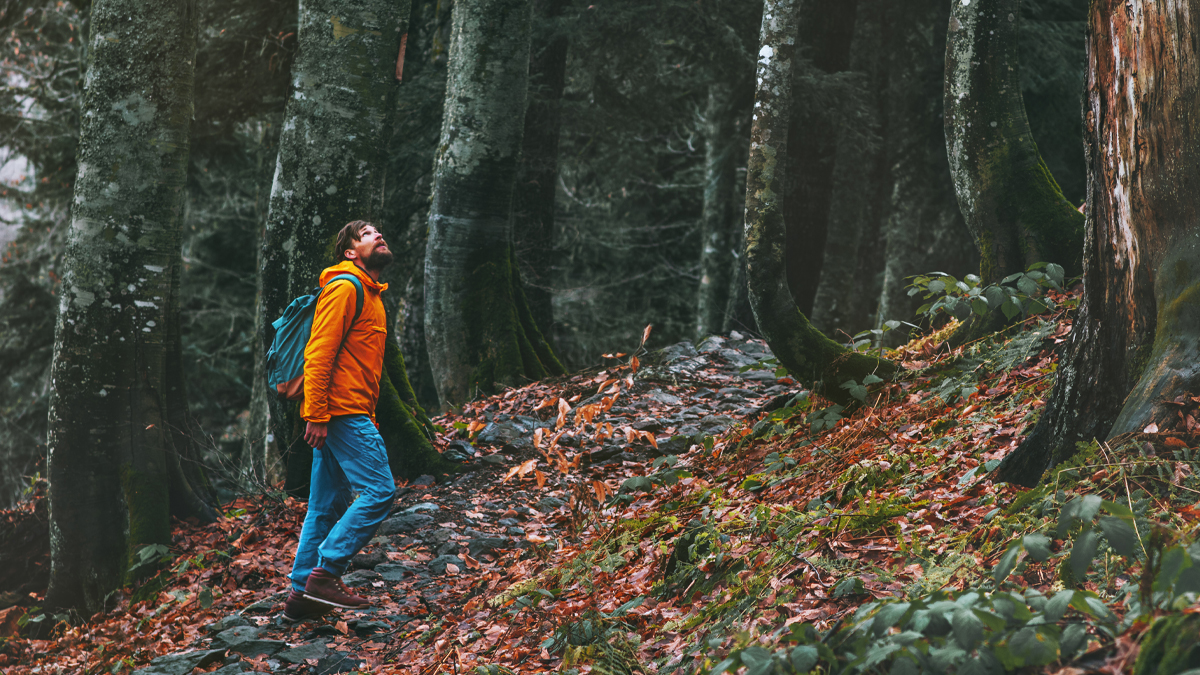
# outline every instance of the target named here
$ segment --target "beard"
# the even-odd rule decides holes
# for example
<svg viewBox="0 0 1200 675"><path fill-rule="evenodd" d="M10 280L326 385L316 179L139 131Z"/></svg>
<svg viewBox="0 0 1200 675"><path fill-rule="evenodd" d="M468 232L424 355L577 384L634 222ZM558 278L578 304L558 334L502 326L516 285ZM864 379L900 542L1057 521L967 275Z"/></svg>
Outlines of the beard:
<svg viewBox="0 0 1200 675"><path fill-rule="evenodd" d="M390 250L381 250L376 248L367 256L363 262L365 268L369 270L381 270L385 267L393 262L394 256Z"/></svg>

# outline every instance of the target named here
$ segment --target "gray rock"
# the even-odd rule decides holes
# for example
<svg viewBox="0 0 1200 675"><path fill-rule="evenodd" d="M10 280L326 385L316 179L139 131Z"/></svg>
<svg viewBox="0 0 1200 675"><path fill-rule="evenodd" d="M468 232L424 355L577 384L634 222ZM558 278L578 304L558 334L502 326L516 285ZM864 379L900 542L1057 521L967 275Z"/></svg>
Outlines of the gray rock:
<svg viewBox="0 0 1200 675"><path fill-rule="evenodd" d="M327 656L329 651L327 647L321 643L308 643L289 649L283 650L277 654L277 658L282 661L292 664L304 664L306 659L315 659L319 660Z"/></svg>
<svg viewBox="0 0 1200 675"><path fill-rule="evenodd" d="M488 464L499 465L504 465L506 461L503 455L497 454L489 455L483 457L481 461Z"/></svg>
<svg viewBox="0 0 1200 675"><path fill-rule="evenodd" d="M682 402L681 399L674 395L663 391L659 389L651 390L647 395L647 397L657 402L667 405L678 405Z"/></svg>
<svg viewBox="0 0 1200 675"><path fill-rule="evenodd" d="M519 526L520 522L514 519L510 518L503 518L498 521L498 525L509 527L515 526Z"/></svg>
<svg viewBox="0 0 1200 675"><path fill-rule="evenodd" d="M410 507L407 507L397 513L401 515L408 515L420 513L431 513L440 511L440 506L431 502L422 502Z"/></svg>
<svg viewBox="0 0 1200 675"><path fill-rule="evenodd" d="M349 587L360 587L370 585L372 582L381 580L382 576L378 571L366 569L360 569L347 574L342 577L342 581Z"/></svg>
<svg viewBox="0 0 1200 675"><path fill-rule="evenodd" d="M384 563L377 566L375 570L385 582L401 582L409 571L405 565L392 563Z"/></svg>
<svg viewBox="0 0 1200 675"><path fill-rule="evenodd" d="M691 445L691 438L683 435L676 435L671 437L660 437L656 439L660 452L667 454L681 454L687 451Z"/></svg>
<svg viewBox="0 0 1200 675"><path fill-rule="evenodd" d="M718 351L724 347L725 340L722 336L713 335L707 337L698 344L696 348L699 353L709 353Z"/></svg>
<svg viewBox="0 0 1200 675"><path fill-rule="evenodd" d="M205 631L211 634L215 634L237 626L248 626L252 625L250 621L240 614L232 614L204 627Z"/></svg>
<svg viewBox="0 0 1200 675"><path fill-rule="evenodd" d="M723 387L716 393L723 397L728 397L731 395L736 395L742 397L755 397L759 395L751 390L738 387Z"/></svg>
<svg viewBox="0 0 1200 675"><path fill-rule="evenodd" d="M566 504L563 500L552 497L545 497L537 503L536 508L543 513L549 513L556 510Z"/></svg>
<svg viewBox="0 0 1200 675"><path fill-rule="evenodd" d="M677 362L667 367L668 372L678 374L690 375L696 371L709 365L707 357L697 357Z"/></svg>
<svg viewBox="0 0 1200 675"><path fill-rule="evenodd" d="M493 551L506 549L508 543L505 539L494 537L483 537L469 540L467 544L470 556L476 558L485 553L489 553Z"/></svg>
<svg viewBox="0 0 1200 675"><path fill-rule="evenodd" d="M697 356L698 353L696 348L691 342L683 341L662 349L655 353L650 360L654 363L666 365L678 360L691 358Z"/></svg>
<svg viewBox="0 0 1200 675"><path fill-rule="evenodd" d="M436 547L434 551L435 556L439 556L457 553L460 547L456 542L446 542Z"/></svg>
<svg viewBox="0 0 1200 675"><path fill-rule="evenodd" d="M240 625L226 630L216 635L214 641L217 645L228 648L246 641L257 640L264 630L260 627L248 625Z"/></svg>
<svg viewBox="0 0 1200 675"><path fill-rule="evenodd" d="M161 656L151 661L148 667L134 671L134 675L188 675L194 668L205 666L221 660L224 655L225 649L214 649L212 650L201 650Z"/></svg>
<svg viewBox="0 0 1200 675"><path fill-rule="evenodd" d="M526 533L523 527L514 526L506 528L506 534L513 536L520 537L524 537Z"/></svg>
<svg viewBox="0 0 1200 675"><path fill-rule="evenodd" d="M726 348L718 350L719 355L734 366L739 368L741 367L754 365L759 362L757 358L748 355L736 350Z"/></svg>
<svg viewBox="0 0 1200 675"><path fill-rule="evenodd" d="M636 421L631 425L635 430L648 431L653 433L660 431L664 428L660 420L648 417Z"/></svg>
<svg viewBox="0 0 1200 675"><path fill-rule="evenodd" d="M389 624L381 621L360 621L354 622L348 622L348 626L355 631L356 635L361 638L380 632L386 632L391 628Z"/></svg>
<svg viewBox="0 0 1200 675"><path fill-rule="evenodd" d="M702 432L710 434L716 431L723 430L733 425L735 421L732 417L721 415L712 415L702 419L700 423Z"/></svg>
<svg viewBox="0 0 1200 675"><path fill-rule="evenodd" d="M428 562L428 567L433 573L439 575L445 574L447 564L455 564L461 571L465 569L465 564L460 557L449 555L441 555Z"/></svg>
<svg viewBox="0 0 1200 675"><path fill-rule="evenodd" d="M383 522L378 529L378 533L382 535L389 535L407 533L413 532L421 528L431 525L435 522L433 517L425 514L417 513L396 516L388 519Z"/></svg>
<svg viewBox="0 0 1200 675"><path fill-rule="evenodd" d="M776 382L778 378L775 377L774 371L766 370L753 370L753 369L740 374L740 377L745 380L768 382Z"/></svg>
<svg viewBox="0 0 1200 675"><path fill-rule="evenodd" d="M388 560L385 554L382 550L371 550L373 551L359 553L354 556L351 561L354 567L358 569L373 569Z"/></svg>
<svg viewBox="0 0 1200 675"><path fill-rule="evenodd" d="M452 538L453 533L449 529L443 528L438 528L427 534L422 538L426 543L435 545L444 543Z"/></svg>
<svg viewBox="0 0 1200 675"><path fill-rule="evenodd" d="M335 651L330 653L324 658L319 661L315 669L317 675L323 675L350 672L354 671L358 669L358 661L353 658L350 654Z"/></svg>
<svg viewBox="0 0 1200 675"><path fill-rule="evenodd" d="M235 675L246 672L245 666L241 661L237 661L226 665L211 673L208 675Z"/></svg>

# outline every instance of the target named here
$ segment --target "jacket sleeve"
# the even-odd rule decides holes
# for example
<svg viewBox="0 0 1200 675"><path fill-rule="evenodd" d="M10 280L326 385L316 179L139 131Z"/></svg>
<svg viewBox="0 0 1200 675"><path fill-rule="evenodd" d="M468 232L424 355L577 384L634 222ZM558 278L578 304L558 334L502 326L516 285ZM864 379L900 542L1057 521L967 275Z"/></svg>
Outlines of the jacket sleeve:
<svg viewBox="0 0 1200 675"><path fill-rule="evenodd" d="M335 359L354 318L357 296L354 284L346 280L337 280L321 293L316 306L310 337L305 349L304 382L304 398L301 409L301 417L308 422L327 423L330 419L328 408L328 398Z"/></svg>

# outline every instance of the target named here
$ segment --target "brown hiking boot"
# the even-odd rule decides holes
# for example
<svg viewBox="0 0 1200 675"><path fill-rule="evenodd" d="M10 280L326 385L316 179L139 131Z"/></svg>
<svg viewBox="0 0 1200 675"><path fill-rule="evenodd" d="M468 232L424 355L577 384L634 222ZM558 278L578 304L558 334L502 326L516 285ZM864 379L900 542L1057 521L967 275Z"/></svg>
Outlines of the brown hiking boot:
<svg viewBox="0 0 1200 675"><path fill-rule="evenodd" d="M346 609L356 609L368 607L370 603L367 599L353 594L346 586L339 577L320 567L315 567L307 579L304 597L328 606Z"/></svg>
<svg viewBox="0 0 1200 675"><path fill-rule="evenodd" d="M334 610L331 606L306 598L302 592L291 589L285 603L282 616L283 620L289 623L294 623L318 618Z"/></svg>

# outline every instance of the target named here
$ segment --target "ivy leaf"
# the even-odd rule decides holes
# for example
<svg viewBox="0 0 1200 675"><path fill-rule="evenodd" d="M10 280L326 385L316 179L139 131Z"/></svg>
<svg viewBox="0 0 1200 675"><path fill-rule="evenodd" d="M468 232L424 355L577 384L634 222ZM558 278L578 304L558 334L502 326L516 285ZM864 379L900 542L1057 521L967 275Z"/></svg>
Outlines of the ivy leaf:
<svg viewBox="0 0 1200 675"><path fill-rule="evenodd" d="M1113 516L1102 516L1099 521L1102 530L1110 546L1121 555L1128 557L1134 556L1140 549L1140 543L1135 530L1125 519Z"/></svg>
<svg viewBox="0 0 1200 675"><path fill-rule="evenodd" d="M1047 602L1043 613L1047 622L1056 623L1061 620L1075 595L1075 591L1071 590L1064 590L1059 592L1051 599Z"/></svg>
<svg viewBox="0 0 1200 675"><path fill-rule="evenodd" d="M1001 309L1007 319L1011 320L1021 311L1014 299L1010 298L1001 307Z"/></svg>
<svg viewBox="0 0 1200 675"><path fill-rule="evenodd" d="M951 625L955 635L955 639L962 648L968 651L974 649L975 645L983 639L984 633L984 624L971 609L959 607L953 614L951 620Z"/></svg>
<svg viewBox="0 0 1200 675"><path fill-rule="evenodd" d="M817 664L819 660L819 652L816 647L809 645L803 645L797 647L791 651L790 657L791 663L796 672L806 673L812 670Z"/></svg>
<svg viewBox="0 0 1200 675"><path fill-rule="evenodd" d="M747 667L747 675L764 675L772 669L772 655L770 651L758 645L754 645L747 648L740 653L741 663Z"/></svg>
<svg viewBox="0 0 1200 675"><path fill-rule="evenodd" d="M1077 581L1082 581L1085 577L1087 570L1095 556L1100 540L1099 534L1091 527L1082 532L1073 544L1070 556L1070 564L1072 573Z"/></svg>
<svg viewBox="0 0 1200 675"><path fill-rule="evenodd" d="M1023 537L1023 545L1031 557L1038 562L1044 562L1051 556L1050 541L1046 536L1039 534L1030 534Z"/></svg>
<svg viewBox="0 0 1200 675"><path fill-rule="evenodd" d="M1064 661L1068 660L1083 647L1086 646L1088 634L1086 624L1078 623L1072 623L1065 628L1061 642L1061 657Z"/></svg>
<svg viewBox="0 0 1200 675"><path fill-rule="evenodd" d="M994 577L997 584L1002 583L1010 575L1016 564L1021 548L1020 544L1012 544L1001 558L994 571Z"/></svg>
<svg viewBox="0 0 1200 675"><path fill-rule="evenodd" d="M863 380L863 384L869 386L875 384L882 383L884 380L873 373L870 373L865 376Z"/></svg>

